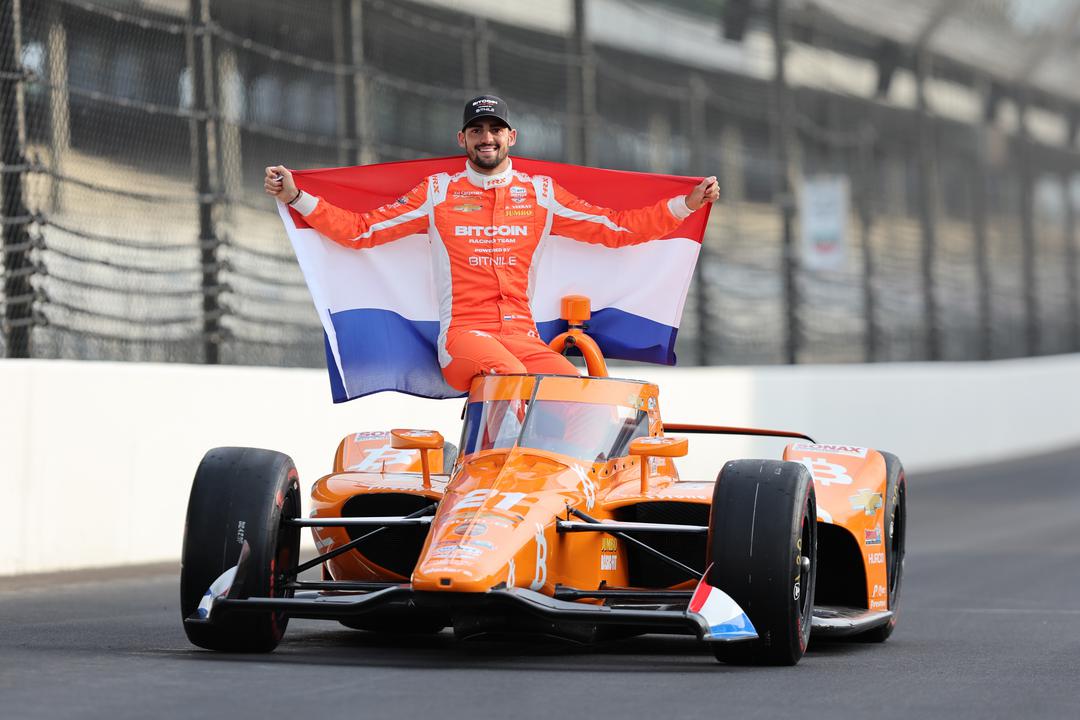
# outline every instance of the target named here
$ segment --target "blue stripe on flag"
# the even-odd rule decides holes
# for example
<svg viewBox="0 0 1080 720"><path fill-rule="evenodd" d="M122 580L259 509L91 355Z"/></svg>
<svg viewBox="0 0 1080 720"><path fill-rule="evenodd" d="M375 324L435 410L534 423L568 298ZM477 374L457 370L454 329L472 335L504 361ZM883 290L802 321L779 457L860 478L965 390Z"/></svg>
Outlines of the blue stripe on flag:
<svg viewBox="0 0 1080 720"><path fill-rule="evenodd" d="M335 361L327 342L327 354L334 402L340 402L387 390L394 390L423 397L438 398L460 397L464 394L444 383L435 348L440 327L438 321L411 321L392 311L371 308L349 310L330 314L330 318L336 333L344 378L339 378Z"/></svg>
<svg viewBox="0 0 1080 720"><path fill-rule="evenodd" d="M587 334L596 340L605 358L609 360L615 359L674 365L676 361L674 349L677 329L615 308L605 308L593 312L587 324ZM568 328L565 320L555 320L538 323L537 328L546 343Z"/></svg>

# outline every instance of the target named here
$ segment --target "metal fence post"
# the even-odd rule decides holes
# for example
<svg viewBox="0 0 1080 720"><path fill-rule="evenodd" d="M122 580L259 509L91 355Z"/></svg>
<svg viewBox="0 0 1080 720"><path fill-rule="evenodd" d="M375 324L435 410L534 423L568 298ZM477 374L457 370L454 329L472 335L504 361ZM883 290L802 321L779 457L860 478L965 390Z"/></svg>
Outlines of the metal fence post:
<svg viewBox="0 0 1080 720"><path fill-rule="evenodd" d="M941 356L940 321L937 299L935 269L936 247L936 209L934 193L935 189L936 169L934 158L936 139L926 94L926 84L928 77L929 54L924 45L920 45L915 56L918 121L919 210L922 239L922 268L925 339L928 360L939 360Z"/></svg>
<svg viewBox="0 0 1080 720"><path fill-rule="evenodd" d="M30 239L27 227L32 219L23 199L23 181L26 170L26 159L24 154L25 110L21 85L24 80L19 54L21 47L21 13L20 0L4 0L0 5L0 110L0 142L2 146L2 211L5 301L3 325L7 357L26 358L31 356L30 340L33 321L33 290L31 279L34 271L30 256Z"/></svg>
<svg viewBox="0 0 1080 720"><path fill-rule="evenodd" d="M1080 287L1080 277L1078 277L1076 237L1076 218L1071 189L1072 173L1067 171L1062 174L1062 186L1064 197L1064 208L1063 229L1065 249L1069 322L1069 339L1068 346L1069 350L1074 352L1080 350Z"/></svg>
<svg viewBox="0 0 1080 720"><path fill-rule="evenodd" d="M207 26L210 18L209 0L190 0L189 10L190 28L188 53L193 92L192 140L195 159L199 215L199 243L202 268L203 342L205 364L216 364L220 363L220 312L217 250L219 243L215 230L213 214L215 201L211 180L210 109L208 88L213 86L209 71L211 60L210 37Z"/></svg>
<svg viewBox="0 0 1080 720"><path fill-rule="evenodd" d="M475 42L475 74L477 86L481 92L490 92L490 34L486 18L477 15L474 22Z"/></svg>
<svg viewBox="0 0 1080 720"><path fill-rule="evenodd" d="M708 88L704 80L695 73L689 80L689 135L692 148L692 170L695 174L703 176L710 171L707 165L712 159L706 156L706 150L709 146L706 123L707 115L706 105ZM709 365L712 353L709 314L709 290L705 274L709 259L709 251L706 234L701 245L697 271L693 277L695 300L697 311L697 350L699 365Z"/></svg>
<svg viewBox="0 0 1080 720"><path fill-rule="evenodd" d="M992 92L984 82L982 90L982 110L976 129L976 139L971 186L972 220L978 301L977 305L978 311L977 327L980 359L987 360L993 356L993 336L991 294L991 275L988 250L987 226L987 162L988 126L993 117Z"/></svg>
<svg viewBox="0 0 1080 720"><path fill-rule="evenodd" d="M54 2L49 5L47 46L49 89L50 166L53 173L50 179L49 208L51 212L59 212L63 200L61 191L62 185L59 176L70 145L70 115L68 81L68 49L67 33L59 3Z"/></svg>
<svg viewBox="0 0 1080 720"><path fill-rule="evenodd" d="M1026 89L1020 88L1018 94L1017 108L1018 128L1016 146L1019 156L1020 186L1020 225L1023 256L1022 261L1025 320L1025 354L1029 356L1038 354L1040 345L1040 335L1037 290L1035 277L1036 257L1033 199L1033 182L1030 159L1031 145L1027 122L1027 104Z"/></svg>
<svg viewBox="0 0 1080 720"><path fill-rule="evenodd" d="M571 144L575 148L571 160L588 165L595 165L596 151L593 142L596 117L596 86L595 63L587 33L586 4L587 0L574 0L573 46L573 53L578 59L579 65L576 79L568 84L568 115L577 118L574 128L576 135Z"/></svg>
<svg viewBox="0 0 1080 720"><path fill-rule="evenodd" d="M1068 305L1069 321L1069 351L1080 351L1080 271L1076 235L1076 212L1072 189L1075 172L1071 169L1066 169L1061 176L1064 199L1064 235ZM1066 148L1071 151L1075 149L1078 132L1080 128L1080 115L1075 112L1069 114L1066 142Z"/></svg>
<svg viewBox="0 0 1080 720"><path fill-rule="evenodd" d="M354 134L359 144L358 162L363 165L377 162L378 156L374 147L374 118L371 110L369 82L365 70L365 47L363 39L363 28L364 16L362 0L349 0L351 9L350 20L351 45L353 56L352 64L354 68L353 81L356 110L354 118L355 126Z"/></svg>
<svg viewBox="0 0 1080 720"><path fill-rule="evenodd" d="M876 362L879 344L876 319L876 300L874 288L875 266L872 243L873 224L874 220L873 203L878 185L875 174L874 151L876 143L876 137L872 120L866 117L862 124L858 148L859 162L859 186L856 192L863 256L863 294L864 308L865 362Z"/></svg>
<svg viewBox="0 0 1080 720"><path fill-rule="evenodd" d="M351 166L358 164L360 154L357 139L357 107L356 84L354 80L354 69L357 64L352 19L353 9L350 0L334 0L332 11L333 21L334 58L336 63L340 66L335 75L335 89L337 97L337 110L336 129L341 142L338 149L338 160L342 165Z"/></svg>
<svg viewBox="0 0 1080 720"><path fill-rule="evenodd" d="M798 291L796 279L796 258L793 233L794 217L796 212L793 181L791 175L791 159L793 135L791 116L790 90L787 84L785 67L786 43L785 22L783 8L784 0L771 0L770 11L774 52L774 100L775 112L774 125L779 181L778 202L782 216L783 236L783 284L785 315L785 344L784 351L785 363L797 364L801 341L801 329L798 313Z"/></svg>

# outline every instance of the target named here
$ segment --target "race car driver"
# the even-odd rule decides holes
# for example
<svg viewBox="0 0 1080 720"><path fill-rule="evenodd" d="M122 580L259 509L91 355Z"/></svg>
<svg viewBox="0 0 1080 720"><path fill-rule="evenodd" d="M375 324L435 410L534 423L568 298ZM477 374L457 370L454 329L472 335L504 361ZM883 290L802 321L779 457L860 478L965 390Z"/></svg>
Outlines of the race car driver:
<svg viewBox="0 0 1080 720"><path fill-rule="evenodd" d="M621 211L596 207L576 197L545 176L530 176L514 170L508 149L516 143L517 132L512 128L506 103L496 96L485 95L469 100L464 109L462 130L456 136L468 159L461 173L431 175L397 201L363 214L343 209L298 189L289 170L280 165L265 168L264 191L296 209L309 225L338 244L357 249L369 248L417 233L428 233L440 308L439 362L446 382L458 390L467 391L473 377L482 374L537 373L578 374L573 364L547 346L539 336L529 306L533 261L545 236L561 235L616 248L661 238L676 229L689 214L718 199L716 177L707 177L687 195L677 196L645 208Z"/></svg>

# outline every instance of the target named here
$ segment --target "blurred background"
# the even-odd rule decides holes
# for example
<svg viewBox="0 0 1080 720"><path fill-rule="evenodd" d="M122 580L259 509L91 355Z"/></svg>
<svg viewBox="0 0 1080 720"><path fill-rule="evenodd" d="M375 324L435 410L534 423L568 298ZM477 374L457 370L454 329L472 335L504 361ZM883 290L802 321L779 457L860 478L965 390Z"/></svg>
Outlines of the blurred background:
<svg viewBox="0 0 1080 720"><path fill-rule="evenodd" d="M721 190L679 333L679 364L698 365L989 359L1080 351L1080 271L1075 234L1080 181L1077 129L1080 122L1080 0L543 0L3 0L0 21L0 123L3 249L0 356L303 366L324 364L320 326L271 200L261 192L262 167L277 162L299 169L459 154L455 138L464 99L492 91L510 102L522 156L630 170L721 177Z"/></svg>

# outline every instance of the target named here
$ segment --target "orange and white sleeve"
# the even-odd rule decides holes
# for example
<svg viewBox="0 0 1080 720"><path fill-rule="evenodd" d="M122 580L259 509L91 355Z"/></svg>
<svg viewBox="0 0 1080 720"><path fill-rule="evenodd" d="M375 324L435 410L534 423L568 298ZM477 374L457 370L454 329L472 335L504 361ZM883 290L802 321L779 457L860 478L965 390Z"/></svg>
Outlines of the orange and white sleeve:
<svg viewBox="0 0 1080 720"><path fill-rule="evenodd" d="M301 195L292 205L311 227L338 244L355 249L369 248L390 242L412 234L427 232L429 223L428 179L425 179L405 195L392 202L367 212L355 212L335 206L324 199L301 191Z"/></svg>
<svg viewBox="0 0 1080 720"><path fill-rule="evenodd" d="M684 195L676 196L647 207L629 210L616 210L599 207L579 198L547 178L537 178L536 186L538 202L548 210L552 218L550 234L570 237L578 241L612 247L620 247L638 244L661 238L675 230L692 212L686 204Z"/></svg>

